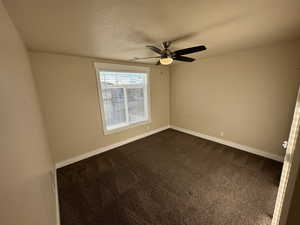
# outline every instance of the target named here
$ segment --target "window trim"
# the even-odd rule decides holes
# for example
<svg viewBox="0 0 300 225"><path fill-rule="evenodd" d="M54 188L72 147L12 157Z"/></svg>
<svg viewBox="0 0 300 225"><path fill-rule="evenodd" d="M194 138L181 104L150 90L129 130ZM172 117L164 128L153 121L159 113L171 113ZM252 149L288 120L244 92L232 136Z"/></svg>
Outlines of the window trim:
<svg viewBox="0 0 300 225"><path fill-rule="evenodd" d="M119 132L135 127L148 124L151 123L151 107L150 84L150 67L136 66L124 65L120 64L104 63L95 62L94 64L96 71L97 86L98 96L99 102L98 100L99 105L102 122L102 126L104 135L106 135L114 133ZM147 97L145 100L146 102L145 107L145 111L148 117L146 121L143 121L130 124L117 128L109 130L108 131L105 119L103 100L102 91L102 87L100 77L100 71L119 72L146 73L146 86L145 84L146 89ZM122 88L127 85L123 85L125 86L119 86L122 87ZM131 86L129 87L133 87L135 86ZM114 88L116 87L112 87L110 88Z"/></svg>

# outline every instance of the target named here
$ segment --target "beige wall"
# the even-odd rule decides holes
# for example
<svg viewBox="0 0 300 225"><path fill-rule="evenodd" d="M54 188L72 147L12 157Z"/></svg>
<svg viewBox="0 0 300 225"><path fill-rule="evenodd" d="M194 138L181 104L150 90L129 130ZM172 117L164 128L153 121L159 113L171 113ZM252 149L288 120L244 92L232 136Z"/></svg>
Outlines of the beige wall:
<svg viewBox="0 0 300 225"><path fill-rule="evenodd" d="M221 56L201 59L194 63L184 63L171 66L171 124L177 126L220 138L220 131L224 132L224 139L259 149L272 154L282 155L281 145L283 140L287 140L298 88L300 81L300 42L270 46L263 48L253 49Z"/></svg>
<svg viewBox="0 0 300 225"><path fill-rule="evenodd" d="M53 168L53 163L50 157L44 130L39 106L26 50L3 6L1 0L0 3L0 95L0 100L1 104L0 113L0 175L1 179L0 190L0 224L7 225L55 225L55 207L53 194L50 187L50 175L49 171Z"/></svg>
<svg viewBox="0 0 300 225"><path fill-rule="evenodd" d="M97 92L96 75L94 67L94 62L100 60L84 57L70 56L54 54L31 52L31 60L34 73L38 88L47 129L51 148L55 161L59 162L81 154L86 153L101 147L106 146L169 124L169 71L167 67L157 66L152 66L150 76L151 112L152 122L147 130L147 124L109 135L103 135L102 123Z"/></svg>

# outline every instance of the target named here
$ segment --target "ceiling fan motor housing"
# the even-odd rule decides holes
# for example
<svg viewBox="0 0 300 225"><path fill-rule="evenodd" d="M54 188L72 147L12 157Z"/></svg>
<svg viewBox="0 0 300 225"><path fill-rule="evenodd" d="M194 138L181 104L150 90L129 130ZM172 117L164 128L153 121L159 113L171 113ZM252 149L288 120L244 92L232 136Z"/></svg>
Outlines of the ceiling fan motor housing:
<svg viewBox="0 0 300 225"><path fill-rule="evenodd" d="M161 58L169 58L167 57L173 58L174 54L168 49L164 49L163 51L162 49Z"/></svg>
<svg viewBox="0 0 300 225"><path fill-rule="evenodd" d="M171 41L165 41L162 43L163 49L168 49L171 44Z"/></svg>

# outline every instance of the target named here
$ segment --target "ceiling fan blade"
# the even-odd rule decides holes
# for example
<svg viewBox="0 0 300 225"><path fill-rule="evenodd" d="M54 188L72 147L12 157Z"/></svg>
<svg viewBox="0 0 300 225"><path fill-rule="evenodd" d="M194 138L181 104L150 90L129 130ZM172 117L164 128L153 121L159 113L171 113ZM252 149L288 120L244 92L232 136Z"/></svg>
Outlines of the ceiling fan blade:
<svg viewBox="0 0 300 225"><path fill-rule="evenodd" d="M197 46L189 48L178 50L174 52L176 56L177 55L184 55L193 53L205 50L208 49L203 45L199 45L201 46Z"/></svg>
<svg viewBox="0 0 300 225"><path fill-rule="evenodd" d="M149 59L156 58L160 58L160 56L155 56L153 57L145 57L139 58L140 57L135 57L131 60L140 60Z"/></svg>
<svg viewBox="0 0 300 225"><path fill-rule="evenodd" d="M162 52L162 50L155 46L151 45L147 45L146 47L159 54L163 53Z"/></svg>
<svg viewBox="0 0 300 225"><path fill-rule="evenodd" d="M175 55L173 58L174 60L181 61L189 62L193 62L195 59L192 58L179 55Z"/></svg>
<svg viewBox="0 0 300 225"><path fill-rule="evenodd" d="M159 59L156 64L156 65L160 65L161 64Z"/></svg>

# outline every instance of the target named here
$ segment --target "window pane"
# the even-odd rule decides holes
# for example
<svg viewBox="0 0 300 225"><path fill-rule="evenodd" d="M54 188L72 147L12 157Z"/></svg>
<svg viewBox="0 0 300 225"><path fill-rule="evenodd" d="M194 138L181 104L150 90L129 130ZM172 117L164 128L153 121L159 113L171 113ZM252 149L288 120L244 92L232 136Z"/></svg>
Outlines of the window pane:
<svg viewBox="0 0 300 225"><path fill-rule="evenodd" d="M125 127L130 125L148 120L147 103L147 72L116 72L99 70L98 73L100 80L101 85L101 89L103 100L101 106L104 115L103 115L106 126L105 131L111 131L118 128Z"/></svg>
<svg viewBox="0 0 300 225"><path fill-rule="evenodd" d="M102 89L104 111L106 124L107 125L107 129L112 129L119 126L122 126L122 124L126 123L126 115L125 106L124 89L122 88L104 88L106 89Z"/></svg>
<svg viewBox="0 0 300 225"><path fill-rule="evenodd" d="M144 97L144 89L142 88L127 88L126 91L127 91L128 111L129 122L134 123L132 122L137 122L141 121L146 120Z"/></svg>
<svg viewBox="0 0 300 225"><path fill-rule="evenodd" d="M144 73L135 73L119 72L115 72L101 71L100 74L100 78L102 86L124 85L141 85L145 84L145 78L146 74Z"/></svg>

